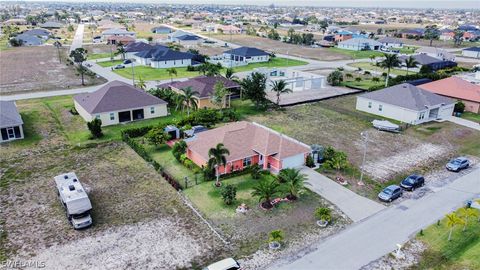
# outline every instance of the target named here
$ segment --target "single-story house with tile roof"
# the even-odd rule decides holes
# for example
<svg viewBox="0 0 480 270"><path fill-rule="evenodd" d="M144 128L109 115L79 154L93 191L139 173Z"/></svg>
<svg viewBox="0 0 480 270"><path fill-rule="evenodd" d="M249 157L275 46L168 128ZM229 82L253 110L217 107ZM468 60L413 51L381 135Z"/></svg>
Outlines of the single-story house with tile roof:
<svg viewBox="0 0 480 270"><path fill-rule="evenodd" d="M160 117L167 115L167 102L152 95L142 90L120 81L111 81L94 92L90 93L84 93L74 96L74 104L75 108L79 114L85 121L89 122L96 118L102 120L102 126L114 125L116 124Z"/></svg>
<svg viewBox="0 0 480 270"><path fill-rule="evenodd" d="M24 138L23 127L23 121L17 109L16 105L14 101L0 101L0 143L15 140L22 139Z"/></svg>
<svg viewBox="0 0 480 270"><path fill-rule="evenodd" d="M381 45L385 48L402 48L403 46L403 41L400 40L400 39L392 37L385 37L380 39L377 41L383 44Z"/></svg>
<svg viewBox="0 0 480 270"><path fill-rule="evenodd" d="M47 29L59 29L63 27L64 25L62 23L51 21L50 21L43 23L39 24L39 27Z"/></svg>
<svg viewBox="0 0 480 270"><path fill-rule="evenodd" d="M133 37L127 36L109 36L107 39L107 44L116 45L120 44L125 45L129 44L130 43L135 42L135 40Z"/></svg>
<svg viewBox="0 0 480 270"><path fill-rule="evenodd" d="M264 62L268 62L270 57L270 54L262 50L256 48L250 47L239 47L239 48L228 50L223 53L223 58L231 60L229 61L242 62L251 63Z"/></svg>
<svg viewBox="0 0 480 270"><path fill-rule="evenodd" d="M443 60L430 56L426 54L414 54L416 55L411 55L419 64L418 63L419 68L425 65L429 66L432 71L435 71L440 69L453 67L457 66L457 63L452 61ZM401 61L401 66L406 66L405 61L411 56L404 55L398 56Z"/></svg>
<svg viewBox="0 0 480 270"><path fill-rule="evenodd" d="M187 46L196 45L203 42L203 39L195 35L187 34L185 35L179 36L174 39L174 41L182 45Z"/></svg>
<svg viewBox="0 0 480 270"><path fill-rule="evenodd" d="M465 110L476 113L480 113L480 85L474 84L455 76L447 78L420 85L418 87L431 92L458 100L461 100L465 105Z"/></svg>
<svg viewBox="0 0 480 270"><path fill-rule="evenodd" d="M406 123L415 125L438 119L444 119L450 117L453 113L454 106L456 102L454 99L438 95L407 83L403 83L391 87L357 96L356 108L357 110L373 114L386 118L397 120Z"/></svg>
<svg viewBox="0 0 480 270"><path fill-rule="evenodd" d="M20 34L12 38L22 42L22 46L38 46L43 44L44 40L38 37L33 35L24 34Z"/></svg>
<svg viewBox="0 0 480 270"><path fill-rule="evenodd" d="M173 30L171 28L164 26L159 26L155 27L151 29L152 33L159 34L168 34L172 32Z"/></svg>
<svg viewBox="0 0 480 270"><path fill-rule="evenodd" d="M134 39L136 38L136 33L134 32L128 31L124 29L116 28L112 28L114 29L109 29L102 32L101 36L103 41L107 41L109 37L114 36L126 36L130 37Z"/></svg>
<svg viewBox="0 0 480 270"><path fill-rule="evenodd" d="M192 78L185 81L176 81L162 84L157 87L162 88L170 88L174 91L178 93L182 94L181 88L182 89L189 87L191 87L193 91L200 93L194 96L197 100L198 108L217 108L217 106L210 101L214 93L214 87L218 82L222 82L225 88L230 91L235 91L241 88L239 84L222 76L200 76ZM228 95L226 102L226 107L230 107L231 95Z"/></svg>
<svg viewBox="0 0 480 270"><path fill-rule="evenodd" d="M353 38L338 43L337 47L341 49L358 51L369 50L379 50L381 47L382 45L383 44L375 40L366 38Z"/></svg>
<svg viewBox="0 0 480 270"><path fill-rule="evenodd" d="M455 61L455 55L445 50L445 49L433 47L422 47L418 49L417 48L416 53L422 54L426 54L432 57L437 58L441 60L450 61Z"/></svg>
<svg viewBox="0 0 480 270"><path fill-rule="evenodd" d="M348 40L353 38L353 32L342 30L338 31L336 31L334 37L334 41L336 42L340 42Z"/></svg>
<svg viewBox="0 0 480 270"><path fill-rule="evenodd" d="M264 169L276 173L285 168L297 168L303 166L306 158L311 152L309 146L296 140L257 123L244 121L232 123L213 129L199 133L193 137L186 140L187 144L187 157L200 167L206 166L209 159L208 153L209 149L216 147L217 144L222 143L228 149L230 153L226 158L227 164L218 168L219 174L224 174L241 170L251 165L258 164Z"/></svg>
<svg viewBox="0 0 480 270"><path fill-rule="evenodd" d="M164 46L160 45L155 45L151 49L139 52L133 55L136 62L142 65L147 65L153 68L160 68L181 67L185 67L193 64L194 54L187 52L176 51Z"/></svg>
<svg viewBox="0 0 480 270"><path fill-rule="evenodd" d="M462 56L466 57L479 58L480 58L480 47L469 47L471 48L466 48L462 50Z"/></svg>
<svg viewBox="0 0 480 270"><path fill-rule="evenodd" d="M139 52L148 50L153 48L153 46L144 42L132 42L124 46L125 54L125 58L128 59L133 59L135 54Z"/></svg>
<svg viewBox="0 0 480 270"><path fill-rule="evenodd" d="M404 38L408 38L423 37L425 31L426 30L418 28L420 29L409 29L401 31L401 37Z"/></svg>

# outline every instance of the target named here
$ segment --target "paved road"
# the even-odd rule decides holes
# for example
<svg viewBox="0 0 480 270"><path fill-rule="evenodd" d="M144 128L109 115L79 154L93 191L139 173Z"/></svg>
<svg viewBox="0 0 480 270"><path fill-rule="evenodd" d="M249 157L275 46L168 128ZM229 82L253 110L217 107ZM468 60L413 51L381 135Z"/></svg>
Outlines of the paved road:
<svg viewBox="0 0 480 270"><path fill-rule="evenodd" d="M84 24L78 24L78 26L72 42L72 43L70 47L70 51L72 51L76 49L77 48L81 48L83 43L84 29Z"/></svg>
<svg viewBox="0 0 480 270"><path fill-rule="evenodd" d="M453 123L467 127L478 130L480 131L480 123L475 122L465 119L457 117L452 116L448 118L447 121L453 122Z"/></svg>
<svg viewBox="0 0 480 270"><path fill-rule="evenodd" d="M283 261L277 262L269 268L273 270L294 269L310 270L329 269L349 270L357 269L369 263L394 250L397 243L402 244L409 240L415 233L440 219L446 214L462 206L465 201L480 193L480 167L470 173L459 178L442 189L416 200L408 200L379 212L371 217L353 225L342 232L332 236L317 244L313 252L306 254L299 254L297 258L292 261Z"/></svg>
<svg viewBox="0 0 480 270"><path fill-rule="evenodd" d="M357 194L335 182L323 175L310 168L302 168L302 173L306 174L308 178L307 184L310 189L337 206L341 210L350 218L355 222L360 221L386 208L381 204L373 201Z"/></svg>

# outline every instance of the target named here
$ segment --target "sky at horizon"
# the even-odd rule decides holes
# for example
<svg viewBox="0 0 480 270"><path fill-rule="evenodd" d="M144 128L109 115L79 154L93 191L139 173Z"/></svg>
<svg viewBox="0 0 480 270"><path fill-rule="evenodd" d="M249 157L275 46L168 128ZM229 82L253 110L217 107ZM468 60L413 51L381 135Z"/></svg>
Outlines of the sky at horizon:
<svg viewBox="0 0 480 270"><path fill-rule="evenodd" d="M347 1L343 0L338 1L310 0L244 0L240 2L228 0L109 0L84 0L81 2L101 2L124 3L147 3L170 4L228 4L233 5L237 4L242 5L269 5L273 3L278 6L308 6L341 7L370 7L391 8L395 7L402 8L431 8L454 9L480 9L480 0L474 0L448 1L426 0L385 0L381 1L377 0L351 0ZM74 2L78 3L78 0L28 0L26 1L17 1L20 2L26 2L30 1L41 2Z"/></svg>

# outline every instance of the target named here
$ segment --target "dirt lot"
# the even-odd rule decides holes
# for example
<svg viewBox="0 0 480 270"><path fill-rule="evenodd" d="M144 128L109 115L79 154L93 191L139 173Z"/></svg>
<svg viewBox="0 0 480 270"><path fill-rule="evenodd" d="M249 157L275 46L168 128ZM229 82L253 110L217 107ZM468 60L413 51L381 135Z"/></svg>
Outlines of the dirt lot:
<svg viewBox="0 0 480 270"><path fill-rule="evenodd" d="M37 46L33 47L25 47L17 48L5 51L0 54L0 94L19 93L34 91L39 91L74 88L81 87L81 81L80 77L76 75L74 68L58 62L58 54L56 48L52 46ZM93 85L103 83L104 79L98 79L85 76L86 85Z"/></svg>
<svg viewBox="0 0 480 270"><path fill-rule="evenodd" d="M11 258L45 261L48 269L82 268L87 269L149 268L160 267L164 269L191 268L193 263L202 265L223 254L224 248L219 240L182 202L174 190L159 175L128 147L122 143L109 143L86 148L68 148L42 152L1 160L0 181L1 216L6 232L1 248ZM80 231L74 231L68 223L53 186L53 176L67 171L75 171L89 193L93 206L92 217L94 221L93 227Z"/></svg>
<svg viewBox="0 0 480 270"><path fill-rule="evenodd" d="M250 46L265 50L270 52L274 52L280 54L287 54L295 56L300 57L324 61L347 60L352 58L347 55L333 52L323 48L313 48L304 46L289 44L279 41L259 37L244 35L214 35L215 38L245 46Z"/></svg>

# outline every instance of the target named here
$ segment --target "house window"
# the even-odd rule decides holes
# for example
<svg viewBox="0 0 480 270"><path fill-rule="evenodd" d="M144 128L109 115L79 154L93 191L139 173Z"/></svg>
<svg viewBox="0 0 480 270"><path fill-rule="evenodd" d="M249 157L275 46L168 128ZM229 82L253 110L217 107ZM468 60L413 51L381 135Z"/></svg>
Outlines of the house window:
<svg viewBox="0 0 480 270"><path fill-rule="evenodd" d="M421 120L425 118L425 112L421 112L418 119Z"/></svg>
<svg viewBox="0 0 480 270"><path fill-rule="evenodd" d="M368 108L372 108L372 102L368 102Z"/></svg>
<svg viewBox="0 0 480 270"><path fill-rule="evenodd" d="M243 165L244 167L249 166L252 164L252 158L250 157L246 158L244 158L243 161Z"/></svg>
<svg viewBox="0 0 480 270"><path fill-rule="evenodd" d="M115 118L115 114L114 113L110 113L110 120L114 120Z"/></svg>
<svg viewBox="0 0 480 270"><path fill-rule="evenodd" d="M378 108L379 111L382 111L383 109L383 105L380 104Z"/></svg>
<svg viewBox="0 0 480 270"><path fill-rule="evenodd" d="M150 113L153 114L155 113L155 107L151 107L150 109Z"/></svg>

